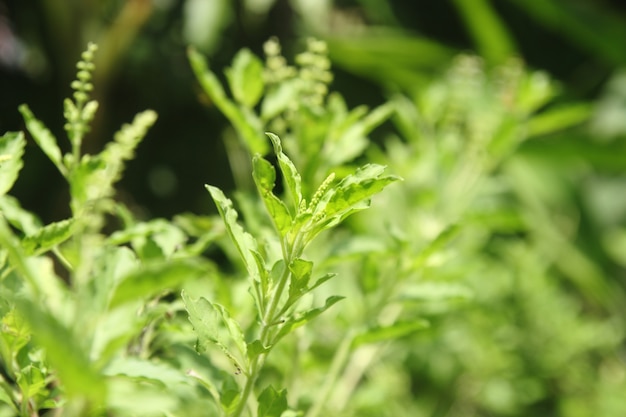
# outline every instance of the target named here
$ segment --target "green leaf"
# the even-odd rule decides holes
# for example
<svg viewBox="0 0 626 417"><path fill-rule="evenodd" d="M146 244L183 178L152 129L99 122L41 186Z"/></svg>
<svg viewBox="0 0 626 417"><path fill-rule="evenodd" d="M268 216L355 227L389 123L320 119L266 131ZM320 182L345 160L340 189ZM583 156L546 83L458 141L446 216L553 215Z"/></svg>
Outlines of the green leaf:
<svg viewBox="0 0 626 417"><path fill-rule="evenodd" d="M261 341L257 339L252 342L247 344L247 348L248 360L252 360L262 354L268 353L270 349L267 347L263 346L262 342Z"/></svg>
<svg viewBox="0 0 626 417"><path fill-rule="evenodd" d="M294 299L298 297L306 291L312 272L313 262L298 258L296 258L290 263L289 268L292 274L292 276L289 288L289 298Z"/></svg>
<svg viewBox="0 0 626 417"><path fill-rule="evenodd" d="M228 69L226 73L233 96L238 102L248 107L253 107L257 104L261 97L264 89L263 68L263 64L260 59L256 56L248 49L244 48L239 51L233 60L232 67Z"/></svg>
<svg viewBox="0 0 626 417"><path fill-rule="evenodd" d="M587 103L578 103L559 107L546 111L534 116L528 123L528 135L531 136L545 135L580 124L590 119L593 109L591 105Z"/></svg>
<svg viewBox="0 0 626 417"><path fill-rule="evenodd" d="M207 276L211 269L210 264L193 259L178 259L165 262L160 262L140 267L129 273L120 279L120 283L114 291L110 304L111 307L115 307L124 303L138 300L142 300L157 295L165 290L173 288L183 283L199 279Z"/></svg>
<svg viewBox="0 0 626 417"><path fill-rule="evenodd" d="M381 191L388 185L400 179L398 176L380 176L386 167L376 164L367 164L360 168L353 174L346 177L338 184L330 189L320 201L314 209L317 215L322 214L326 220L320 223L322 229L328 228L342 220L353 212L367 207L370 198Z"/></svg>
<svg viewBox="0 0 626 417"><path fill-rule="evenodd" d="M24 148L26 143L24 136L21 132L8 132L0 137L0 196L6 194L11 188L18 177L19 172L23 165L22 156L24 152Z"/></svg>
<svg viewBox="0 0 626 417"><path fill-rule="evenodd" d="M71 330L63 325L54 317L42 308L40 304L24 299L19 299L16 304L21 314L27 321L32 331L32 338L45 349L46 355L52 367L58 374L65 391L70 397L83 396L89 399L95 407L103 403L106 389L103 378L93 367L87 354Z"/></svg>
<svg viewBox="0 0 626 417"><path fill-rule="evenodd" d="M277 391L270 385L262 391L258 398L259 405L258 406L257 417L280 417L282 413L288 409L287 398L287 393L286 388L280 391Z"/></svg>
<svg viewBox="0 0 626 417"><path fill-rule="evenodd" d="M197 346L198 353L204 353L209 349L210 345L214 345L221 349L226 356L233 362L239 372L247 370L247 347L242 330L237 322L233 319L225 308L219 304L213 303L202 297L195 300L191 298L183 291L182 296L186 309L189 315L189 319L193 326L198 337ZM239 355L233 354L233 348L237 348Z"/></svg>
<svg viewBox="0 0 626 417"><path fill-rule="evenodd" d="M283 152L281 142L278 136L272 133L266 132L266 134L270 139L273 145L284 180L295 209L297 210L302 199L301 182L301 177L294 164Z"/></svg>
<svg viewBox="0 0 626 417"><path fill-rule="evenodd" d="M33 254L36 252L44 252L60 244L68 239L72 236L73 232L74 219L68 219L56 222L47 225L41 228L35 233L27 236L22 240L22 244L27 255Z"/></svg>
<svg viewBox="0 0 626 417"><path fill-rule="evenodd" d="M429 321L417 319L411 321L394 323L393 325L381 327L375 327L367 330L367 331L356 336L353 341L353 347L357 347L361 345L396 339L409 335L415 332L429 327Z"/></svg>
<svg viewBox="0 0 626 417"><path fill-rule="evenodd" d="M4 195L0 200L0 211L7 221L13 226L27 234L35 234L41 227L41 222L35 215L21 207L19 200L10 195Z"/></svg>
<svg viewBox="0 0 626 417"><path fill-rule="evenodd" d="M19 106L19 110L23 117L27 128L35 141L42 150L54 164L61 173L65 176L67 175L67 170L62 161L62 155L58 145L58 141L46 127L44 124L37 119L35 117L27 105L24 104Z"/></svg>
<svg viewBox="0 0 626 417"><path fill-rule="evenodd" d="M325 302L324 306L312 309L295 315L287 320L275 338L274 343L281 339L288 334L297 328L309 322L328 309L333 305L345 297L339 296L330 296Z"/></svg>
<svg viewBox="0 0 626 417"><path fill-rule="evenodd" d="M275 185L276 174L274 168L270 162L257 155L253 159L253 177L259 193L264 201L267 210L279 234L284 237L289 231L291 227L291 223L292 219L286 206L273 192Z"/></svg>
<svg viewBox="0 0 626 417"><path fill-rule="evenodd" d="M324 159L327 164L331 166L337 166L351 160L360 155L370 142L367 138L367 134L386 120L392 115L395 110L395 105L392 103L386 103L378 107L368 114L365 107L359 107L351 111L343 122L346 126L339 137L324 147L328 150L325 154ZM363 120L358 120L363 116Z"/></svg>
<svg viewBox="0 0 626 417"><path fill-rule="evenodd" d="M238 213L234 208L231 200L226 197L220 189L212 186L206 185L207 189L211 195L226 226L229 235L240 255L251 278L260 280L263 275L260 270L260 266L257 261L253 253L258 251L258 246L256 240L249 234L237 223Z"/></svg>
<svg viewBox="0 0 626 417"><path fill-rule="evenodd" d="M201 86L204 91L220 110L230 121L236 129L244 143L252 153L266 154L268 150L268 145L262 133L262 124L260 119L250 111L245 112L228 99L218 79L213 72L209 70L208 65L204 57L193 48L189 48L188 53L188 57L193 71Z"/></svg>

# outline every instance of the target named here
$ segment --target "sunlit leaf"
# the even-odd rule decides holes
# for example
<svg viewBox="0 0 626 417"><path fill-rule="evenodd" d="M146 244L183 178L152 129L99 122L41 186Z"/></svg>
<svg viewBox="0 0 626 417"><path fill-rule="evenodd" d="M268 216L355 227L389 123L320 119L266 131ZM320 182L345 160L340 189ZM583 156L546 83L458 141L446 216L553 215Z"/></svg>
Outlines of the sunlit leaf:
<svg viewBox="0 0 626 417"><path fill-rule="evenodd" d="M232 241L238 251L251 278L260 280L262 275L259 270L259 266L253 252L258 251L258 246L256 240L248 233L243 229L241 225L237 222L238 214L234 208L231 200L226 197L220 189L212 186L206 185L207 189L211 195L225 224Z"/></svg>
<svg viewBox="0 0 626 417"><path fill-rule="evenodd" d="M213 303L202 297L194 300L183 291L182 296L186 308L189 315L189 319L193 326L198 338L197 345L198 352L202 353L207 351L212 345L217 346L234 364L239 372L247 369L247 347L243 333L238 323L233 319L225 308L219 304ZM237 349L238 353L234 352L233 349Z"/></svg>
<svg viewBox="0 0 626 417"><path fill-rule="evenodd" d="M22 240L23 247L27 254L32 254L36 252L43 252L49 250L65 241L71 237L73 232L74 219L66 219L46 225L33 234L30 234Z"/></svg>
<svg viewBox="0 0 626 417"><path fill-rule="evenodd" d="M233 96L238 102L248 107L253 107L257 104L263 93L264 88L263 71L263 65L260 59L256 56L248 49L244 48L239 51L233 60L232 67L228 69L226 73Z"/></svg>
<svg viewBox="0 0 626 417"><path fill-rule="evenodd" d="M0 196L5 194L10 190L17 178L20 170L23 164L22 159L26 142L21 132L8 132L0 137Z"/></svg>
<svg viewBox="0 0 626 417"><path fill-rule="evenodd" d="M19 105L19 110L23 117L26 124L26 127L35 141L42 150L54 164L63 175L67 175L67 171L62 162L62 155L58 146L58 142L51 132L46 128L44 124L35 117L27 105Z"/></svg>

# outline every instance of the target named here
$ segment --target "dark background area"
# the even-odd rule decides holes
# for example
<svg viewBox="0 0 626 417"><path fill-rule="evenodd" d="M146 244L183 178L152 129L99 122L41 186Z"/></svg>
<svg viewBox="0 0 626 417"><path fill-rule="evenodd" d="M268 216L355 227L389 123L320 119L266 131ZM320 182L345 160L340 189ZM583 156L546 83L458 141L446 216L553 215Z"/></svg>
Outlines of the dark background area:
<svg viewBox="0 0 626 417"><path fill-rule="evenodd" d="M211 183L227 189L233 186L222 137L228 121L202 97L189 67L185 53L187 45L194 44L208 56L213 70L220 75L237 51L244 46L261 55L263 41L274 35L280 39L286 56L292 56L307 35L330 39L335 75L333 88L341 92L351 106L362 104L374 106L384 101L385 87L376 76L369 77L352 69L353 56L333 57L333 38L367 56L368 50L357 39L372 28L384 27L396 30L406 39L421 39L453 52L485 52L470 29L460 0L378 1L335 1L322 19L300 8L297 1L217 1L208 3L222 4L207 15L206 34L189 31L190 12L201 10L201 1L99 0L80 1L6 0L0 3L0 131L23 130L23 123L16 106L27 102L37 117L48 126L67 150L68 144L63 130L62 99L72 94L69 85L75 74L74 64L89 41L99 43L94 96L100 103L100 110L85 145L87 151L98 151L121 125L131 120L135 113L148 108L156 110L160 118L138 150L137 158L128 165L127 173L119 186L120 198L147 217L170 216L185 211L201 213L211 209L202 184ZM503 23L516 51L531 67L545 70L562 83L565 97L590 101L598 97L607 81L626 61L625 37L614 37L626 33L626 7L623 2L586 0L531 2L498 0L487 3ZM47 222L68 216L66 185L53 167L31 141L25 157L26 167L12 193ZM406 59L394 62L394 54L420 55L420 51L397 50L390 44L389 61L380 65L403 66ZM448 62L424 64L425 78L433 78ZM266 9L255 13L250 4L268 3ZM210 35L212 42L197 41Z"/></svg>

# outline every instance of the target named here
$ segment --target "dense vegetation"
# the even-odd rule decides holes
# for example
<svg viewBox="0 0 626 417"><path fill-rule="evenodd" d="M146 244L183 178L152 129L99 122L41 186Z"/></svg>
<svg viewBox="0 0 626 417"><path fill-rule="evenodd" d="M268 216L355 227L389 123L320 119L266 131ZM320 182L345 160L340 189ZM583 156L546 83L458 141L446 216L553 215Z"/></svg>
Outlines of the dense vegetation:
<svg viewBox="0 0 626 417"><path fill-rule="evenodd" d="M626 285L626 111L622 67L626 54L619 46L625 18L592 2L451 1L408 8L404 2L309 3L302 1L112 1L76 3L8 4L4 11L15 20L14 48L1 55L3 97L0 124L0 416L325 416L622 416L626 414ZM438 29L437 21L459 21L467 31ZM65 101L50 93L56 81L68 87ZM44 44L36 35L62 27ZM548 35L557 26L561 36Z"/></svg>

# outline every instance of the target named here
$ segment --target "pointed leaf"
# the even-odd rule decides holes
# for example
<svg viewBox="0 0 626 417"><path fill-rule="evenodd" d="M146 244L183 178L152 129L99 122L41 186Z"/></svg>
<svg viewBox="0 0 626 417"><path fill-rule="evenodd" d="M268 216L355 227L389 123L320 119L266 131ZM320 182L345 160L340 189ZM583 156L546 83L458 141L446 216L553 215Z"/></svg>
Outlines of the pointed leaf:
<svg viewBox="0 0 626 417"><path fill-rule="evenodd" d="M368 164L358 169L354 174L345 177L333 190L334 190L324 208L325 217L332 217L353 208L358 204L367 200L384 189L388 185L400 179L399 177L393 176L380 176L386 167L376 164Z"/></svg>
<svg viewBox="0 0 626 417"><path fill-rule="evenodd" d="M237 211L234 209L232 201L226 197L220 189L212 186L206 185L207 189L211 195L225 224L229 235L239 253L247 271L252 279L261 279L262 275L259 269L258 259L252 254L258 251L258 245L254 237L247 233L237 221L238 215Z"/></svg>
<svg viewBox="0 0 626 417"><path fill-rule="evenodd" d="M5 195L0 200L0 211L7 221L12 225L26 234L30 234L35 233L41 226L41 222L35 215L21 207L19 200L11 195Z"/></svg>
<svg viewBox="0 0 626 417"><path fill-rule="evenodd" d="M21 132L8 132L0 137L0 196L6 194L11 188L18 177L19 172L23 165L22 157L26 142Z"/></svg>
<svg viewBox="0 0 626 417"><path fill-rule="evenodd" d="M74 219L67 219L46 225L33 234L28 235L22 240L22 244L26 253L30 255L36 252L41 253L51 249L69 239L73 233L72 227L75 223Z"/></svg>
<svg viewBox="0 0 626 417"><path fill-rule="evenodd" d="M35 117L27 105L20 105L19 110L23 117L27 128L35 141L42 150L55 165L60 172L65 176L68 172L62 162L62 155L58 145L58 141L46 127L44 124L37 119Z"/></svg>
<svg viewBox="0 0 626 417"><path fill-rule="evenodd" d="M297 314L288 320L283 326L275 338L275 343L283 337L290 333L297 328L309 322L328 309L333 305L345 297L339 296L330 296L326 301L324 306L312 309L302 313Z"/></svg>
<svg viewBox="0 0 626 417"><path fill-rule="evenodd" d="M221 349L226 356L232 361L239 371L243 371L247 369L247 347L242 330L237 322L233 319L225 308L219 304L213 303L202 297L194 300L183 291L182 296L184 304L189 315L189 319L193 326L198 338L197 345L197 349L199 353L203 353L207 351L212 344ZM232 349L237 349L239 354L235 354Z"/></svg>
<svg viewBox="0 0 626 417"><path fill-rule="evenodd" d="M375 343L399 338L410 335L415 332L429 327L429 321L417 319L409 322L399 322L389 326L372 328L361 334L356 336L353 341L353 347L357 347L364 344Z"/></svg>
<svg viewBox="0 0 626 417"><path fill-rule="evenodd" d="M277 391L270 385L262 391L258 398L259 405L258 406L257 417L280 417L282 413L288 409L287 398L287 392L285 388L279 392Z"/></svg>
<svg viewBox="0 0 626 417"><path fill-rule="evenodd" d="M286 206L273 192L275 185L276 174L274 168L270 162L256 155L253 160L253 177L259 193L263 200L266 208L277 230L281 236L285 236L289 232L291 225L291 217Z"/></svg>

